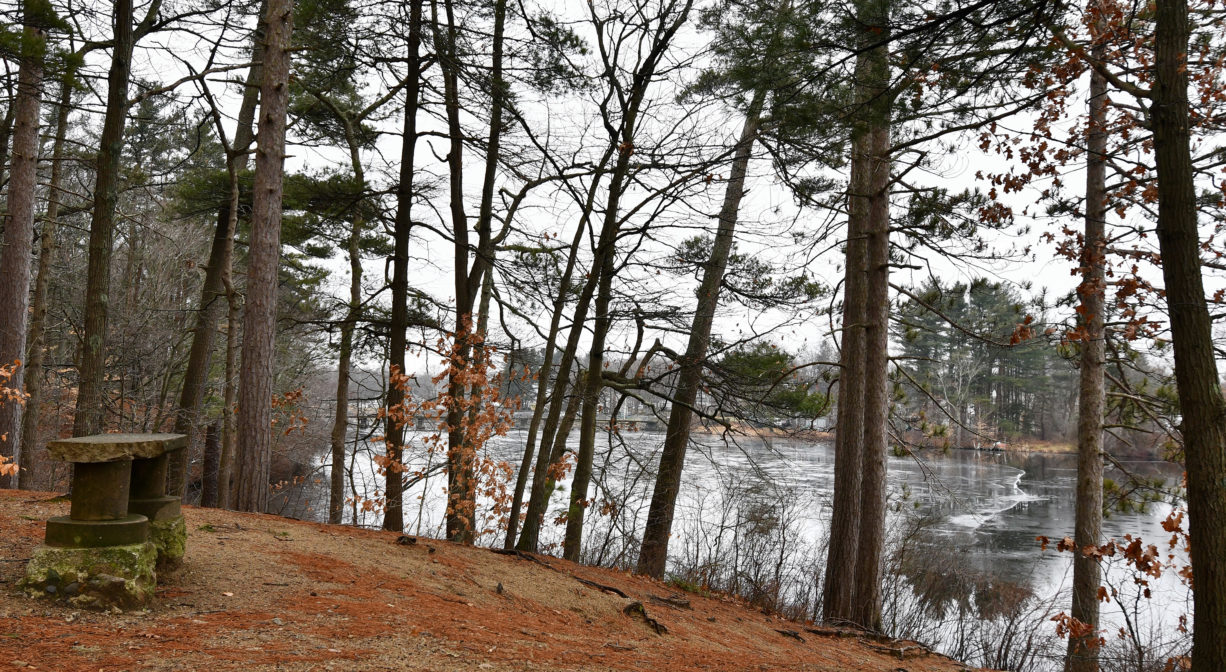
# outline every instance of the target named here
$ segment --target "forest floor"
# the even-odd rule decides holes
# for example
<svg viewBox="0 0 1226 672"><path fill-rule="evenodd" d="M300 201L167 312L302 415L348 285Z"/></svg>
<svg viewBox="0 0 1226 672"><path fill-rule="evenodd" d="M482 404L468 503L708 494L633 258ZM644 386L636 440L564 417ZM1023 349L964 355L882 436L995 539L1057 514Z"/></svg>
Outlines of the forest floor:
<svg viewBox="0 0 1226 672"><path fill-rule="evenodd" d="M0 670L110 671L125 670L548 670L755 671L766 670L923 672L966 671L967 667L907 642L883 640L781 620L729 598L679 593L668 584L612 570L581 566L546 556L509 555L422 538L409 543L398 534L302 522L272 516L185 507L189 536L186 560L180 570L160 575L156 601L148 610L123 613L83 612L48 599L34 600L21 595L15 587L43 534L45 518L67 514L67 505L48 494L0 490Z"/></svg>

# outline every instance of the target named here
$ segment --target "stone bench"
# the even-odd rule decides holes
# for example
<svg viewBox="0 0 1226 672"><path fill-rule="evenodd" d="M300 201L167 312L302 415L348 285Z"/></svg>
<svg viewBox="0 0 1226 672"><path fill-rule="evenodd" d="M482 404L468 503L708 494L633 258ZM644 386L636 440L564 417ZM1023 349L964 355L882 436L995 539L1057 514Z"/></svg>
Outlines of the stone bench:
<svg viewBox="0 0 1226 672"><path fill-rule="evenodd" d="M148 602L155 584L154 566L174 566L183 558L186 532L178 498L164 494L170 453L187 447L187 436L177 434L108 434L51 441L46 448L52 458L73 464L70 515L52 518L47 523L44 544L30 561L23 585L30 594L62 595L79 606L128 607Z"/></svg>

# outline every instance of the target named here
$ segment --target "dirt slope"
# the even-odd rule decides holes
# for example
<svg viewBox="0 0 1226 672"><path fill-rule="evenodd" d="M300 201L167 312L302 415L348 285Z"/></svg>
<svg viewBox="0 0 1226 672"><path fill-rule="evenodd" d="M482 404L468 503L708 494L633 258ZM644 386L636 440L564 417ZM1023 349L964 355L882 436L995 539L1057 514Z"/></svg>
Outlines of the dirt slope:
<svg viewBox="0 0 1226 672"><path fill-rule="evenodd" d="M42 520L67 513L67 504L46 502L50 494L0 490L0 668L74 671L159 670L649 670L653 672L701 670L836 670L930 672L967 669L959 664L902 643L876 642L844 634L811 632L802 625L772 618L733 601L682 594L661 583L614 571L578 566L558 559L508 555L426 539L398 545L396 534L304 523L276 517L191 508L185 510L190 536L184 568L159 577L158 602L147 612L119 614L82 613L55 602L29 600L14 588L43 533Z"/></svg>

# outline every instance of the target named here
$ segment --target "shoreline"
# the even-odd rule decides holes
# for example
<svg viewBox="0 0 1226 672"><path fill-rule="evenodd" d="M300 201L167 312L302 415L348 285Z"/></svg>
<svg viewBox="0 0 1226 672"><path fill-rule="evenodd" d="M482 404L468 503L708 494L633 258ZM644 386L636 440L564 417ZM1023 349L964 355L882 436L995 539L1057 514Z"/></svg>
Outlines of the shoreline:
<svg viewBox="0 0 1226 672"><path fill-rule="evenodd" d="M743 436L754 436L764 438L772 438L795 439L819 441L834 441L834 433L822 430L804 429L790 429L775 427L753 427L744 423L734 422L729 429L719 425L712 425L696 424L691 426L691 434L700 434L710 436L718 436L727 431Z"/></svg>

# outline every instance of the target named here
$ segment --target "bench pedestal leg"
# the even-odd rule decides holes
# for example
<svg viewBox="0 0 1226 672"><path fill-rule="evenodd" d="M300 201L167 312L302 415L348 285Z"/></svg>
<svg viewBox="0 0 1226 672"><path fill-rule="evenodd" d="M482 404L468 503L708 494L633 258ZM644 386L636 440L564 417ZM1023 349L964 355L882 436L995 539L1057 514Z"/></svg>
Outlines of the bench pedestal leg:
<svg viewBox="0 0 1226 672"><path fill-rule="evenodd" d="M30 596L66 600L75 607L101 609L130 609L144 606L152 599L156 583L155 568L157 556L155 545L149 542L150 519L141 513L129 511L133 460L122 459L108 462L73 464L71 515L52 518L47 523L44 544L36 550L19 585Z"/></svg>
<svg viewBox="0 0 1226 672"><path fill-rule="evenodd" d="M180 564L185 553L187 532L178 497L165 494L166 482L169 463L169 452L153 458L133 460L131 471L131 493L128 502L128 512L146 516L149 520L149 539L157 549L159 569L173 569Z"/></svg>
<svg viewBox="0 0 1226 672"><path fill-rule="evenodd" d="M182 450L187 444L187 436L170 434L108 434L51 441L47 448L52 458L74 464L70 515L49 520L44 543L29 562L19 587L31 596L65 600L77 608L126 609L143 606L152 600L156 583L155 568L160 564L177 564L182 558L187 533L177 497L166 497L167 451Z"/></svg>

